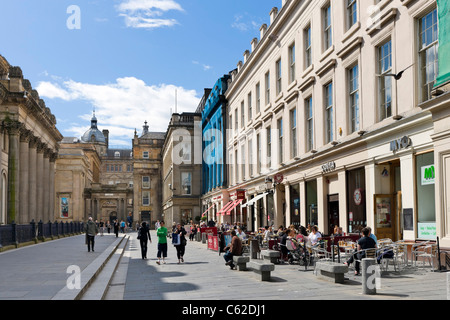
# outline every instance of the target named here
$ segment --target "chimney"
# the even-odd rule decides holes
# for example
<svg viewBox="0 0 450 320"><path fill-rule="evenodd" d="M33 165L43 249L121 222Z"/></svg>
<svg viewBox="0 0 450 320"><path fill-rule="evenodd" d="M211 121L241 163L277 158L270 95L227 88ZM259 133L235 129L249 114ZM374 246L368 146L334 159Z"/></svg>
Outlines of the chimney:
<svg viewBox="0 0 450 320"><path fill-rule="evenodd" d="M252 52L255 50L258 43L258 40L255 36L251 42L251 46Z"/></svg>
<svg viewBox="0 0 450 320"><path fill-rule="evenodd" d="M261 40L264 36L267 29L267 24L263 24L260 28L260 38Z"/></svg>
<svg viewBox="0 0 450 320"><path fill-rule="evenodd" d="M272 24L274 20L275 20L278 13L278 9L277 7L273 7L271 11L270 12L270 24Z"/></svg>
<svg viewBox="0 0 450 320"><path fill-rule="evenodd" d="M22 85L23 75L22 71L20 67L10 67L9 69L9 73L10 85L9 90L12 92L23 92L24 90Z"/></svg>
<svg viewBox="0 0 450 320"><path fill-rule="evenodd" d="M237 65L238 68L237 69L238 73L239 72L243 65L242 61L239 61Z"/></svg>
<svg viewBox="0 0 450 320"><path fill-rule="evenodd" d="M250 55L250 51L248 50L247 49L244 53L244 65L248 59L249 55Z"/></svg>
<svg viewBox="0 0 450 320"><path fill-rule="evenodd" d="M103 131L102 129L102 132L105 138L106 142L106 148L110 147L109 146L109 130L104 129Z"/></svg>

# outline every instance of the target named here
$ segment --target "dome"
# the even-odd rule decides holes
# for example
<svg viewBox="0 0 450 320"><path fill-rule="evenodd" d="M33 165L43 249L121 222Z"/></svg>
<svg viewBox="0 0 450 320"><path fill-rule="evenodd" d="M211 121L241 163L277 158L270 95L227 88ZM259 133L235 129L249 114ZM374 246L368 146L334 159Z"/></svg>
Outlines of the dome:
<svg viewBox="0 0 450 320"><path fill-rule="evenodd" d="M97 120L95 116L95 114L91 120L91 128L87 131L84 134L81 138L81 141L85 143L106 143L106 140L103 134L97 127Z"/></svg>

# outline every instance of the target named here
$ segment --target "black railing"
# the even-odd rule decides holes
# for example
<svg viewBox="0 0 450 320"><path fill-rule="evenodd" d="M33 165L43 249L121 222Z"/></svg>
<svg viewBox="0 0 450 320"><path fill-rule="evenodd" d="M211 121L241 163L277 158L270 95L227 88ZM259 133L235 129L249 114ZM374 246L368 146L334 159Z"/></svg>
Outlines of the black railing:
<svg viewBox="0 0 450 320"><path fill-rule="evenodd" d="M17 245L22 243L41 240L50 238L73 235L82 233L84 229L84 222L52 222L44 223L40 220L37 224L33 219L29 224L19 225L13 222L12 224L6 225L0 225L0 247L4 246Z"/></svg>

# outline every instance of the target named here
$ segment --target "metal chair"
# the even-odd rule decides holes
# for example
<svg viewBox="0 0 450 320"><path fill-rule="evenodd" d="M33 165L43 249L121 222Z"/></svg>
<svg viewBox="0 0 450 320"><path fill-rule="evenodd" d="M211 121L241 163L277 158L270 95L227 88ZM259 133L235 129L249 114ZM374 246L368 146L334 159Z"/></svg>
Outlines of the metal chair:
<svg viewBox="0 0 450 320"><path fill-rule="evenodd" d="M413 245L411 249L412 263L413 267L417 265L417 257L423 253L423 248L432 243L430 242L432 241L423 241L425 242L420 242Z"/></svg>
<svg viewBox="0 0 450 320"><path fill-rule="evenodd" d="M418 247L415 256L416 254L416 259L419 258L423 258L423 267L425 267L425 260L428 259L429 264L433 271L435 269L434 262L434 261L437 257L437 244L433 243L431 243L424 246Z"/></svg>

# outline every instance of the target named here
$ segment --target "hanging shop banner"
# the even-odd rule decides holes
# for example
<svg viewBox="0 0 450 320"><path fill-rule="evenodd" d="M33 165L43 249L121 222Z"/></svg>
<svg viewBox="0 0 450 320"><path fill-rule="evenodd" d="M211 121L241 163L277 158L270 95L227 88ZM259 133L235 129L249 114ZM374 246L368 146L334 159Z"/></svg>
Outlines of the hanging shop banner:
<svg viewBox="0 0 450 320"><path fill-rule="evenodd" d="M216 236L208 235L208 248L209 250L218 251L218 237Z"/></svg>

